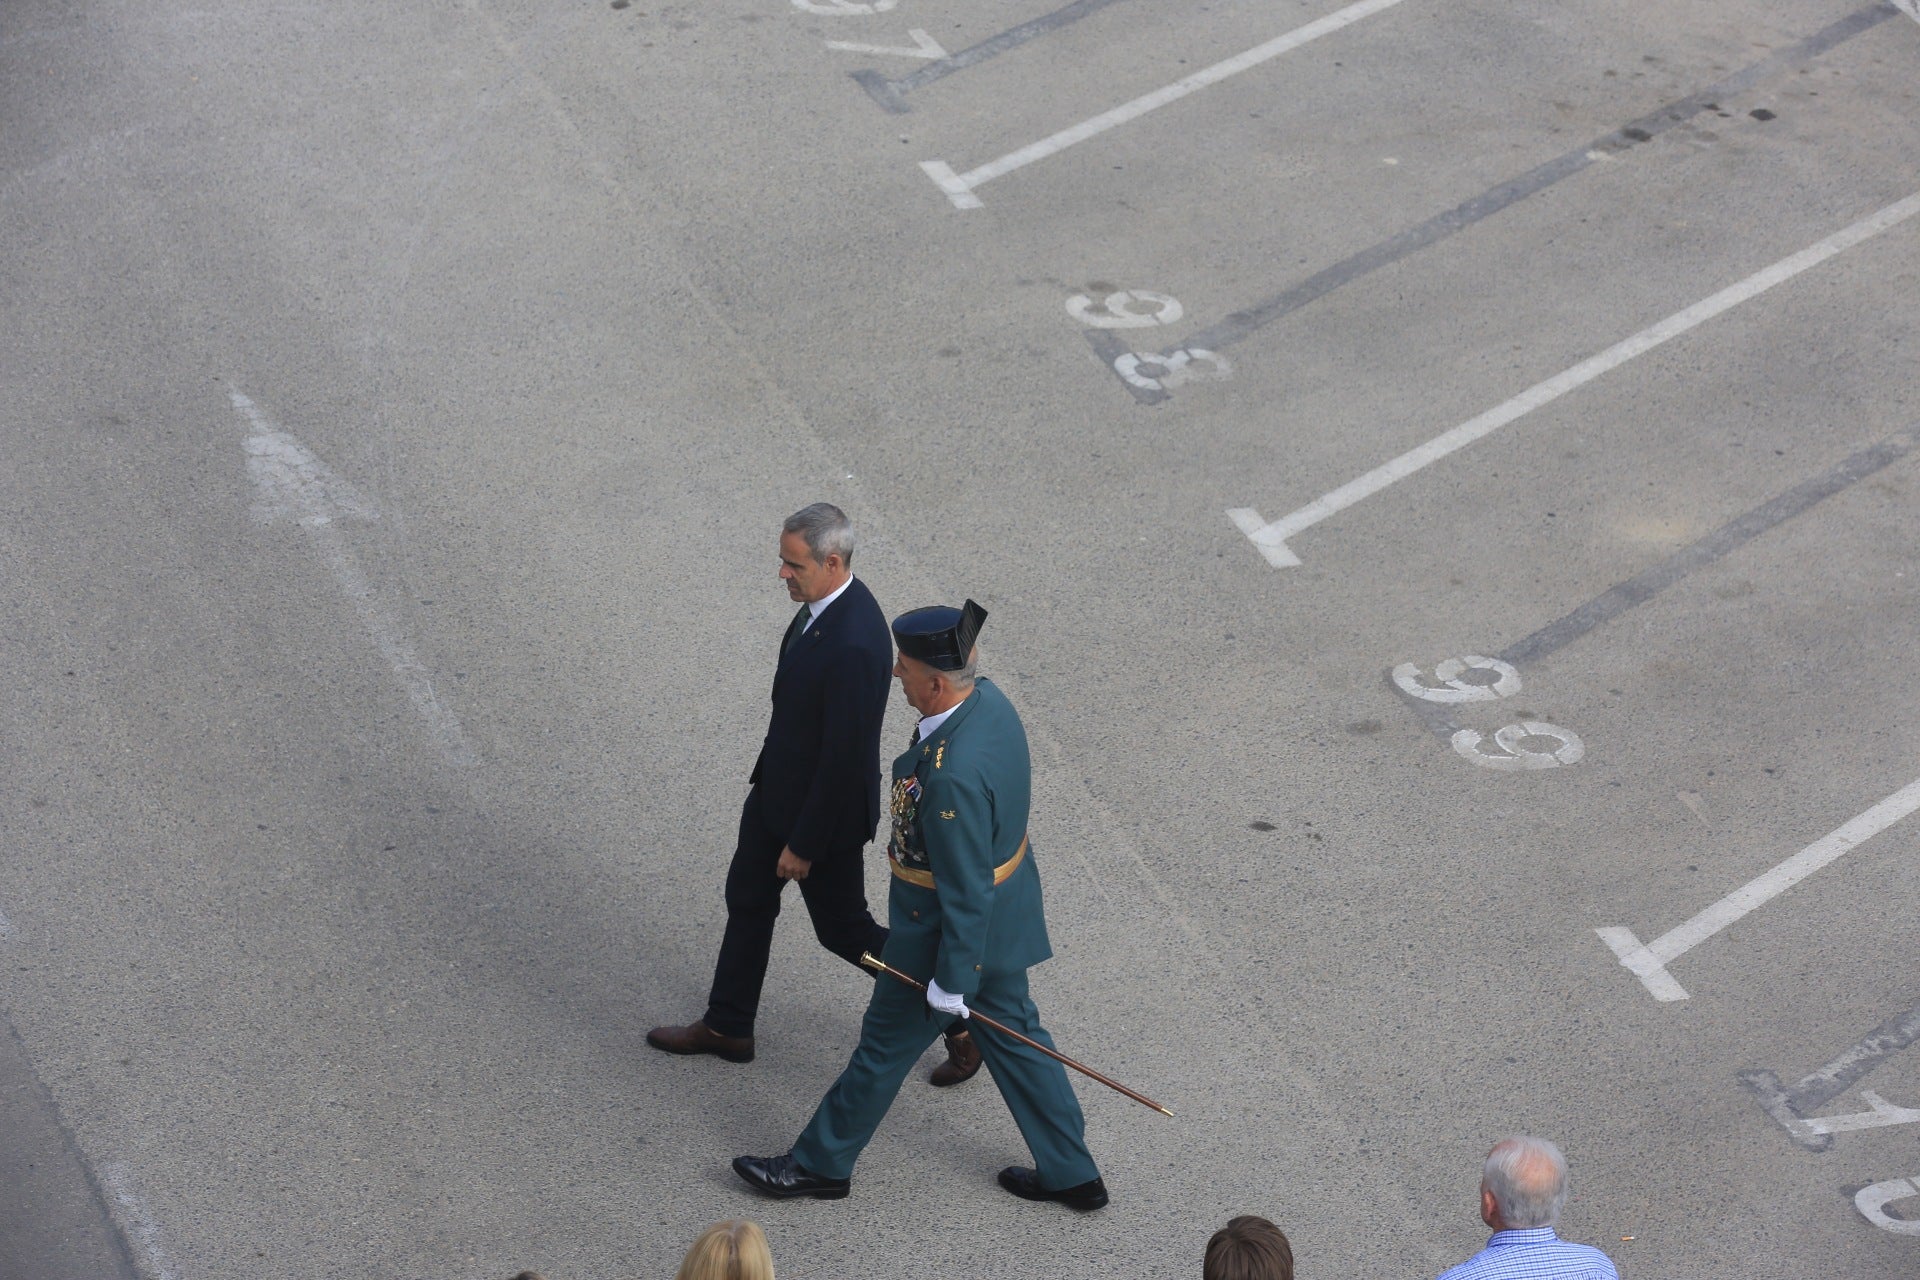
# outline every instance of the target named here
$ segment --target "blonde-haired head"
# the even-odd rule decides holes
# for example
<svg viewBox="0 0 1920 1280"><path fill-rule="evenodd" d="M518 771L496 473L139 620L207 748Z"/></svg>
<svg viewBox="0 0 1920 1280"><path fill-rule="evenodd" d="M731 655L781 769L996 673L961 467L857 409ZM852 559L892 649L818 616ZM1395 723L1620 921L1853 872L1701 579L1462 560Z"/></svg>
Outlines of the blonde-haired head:
<svg viewBox="0 0 1920 1280"><path fill-rule="evenodd" d="M769 1247L762 1229L752 1221L736 1219L717 1223L702 1233L689 1249L677 1273L676 1280L774 1280L774 1270Z"/></svg>

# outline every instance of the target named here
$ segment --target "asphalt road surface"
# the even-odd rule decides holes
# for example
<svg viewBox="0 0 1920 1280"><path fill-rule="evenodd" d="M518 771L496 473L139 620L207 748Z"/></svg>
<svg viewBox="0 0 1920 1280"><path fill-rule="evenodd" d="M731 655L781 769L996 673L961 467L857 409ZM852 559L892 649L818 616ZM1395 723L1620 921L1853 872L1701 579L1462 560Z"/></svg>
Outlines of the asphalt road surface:
<svg viewBox="0 0 1920 1280"><path fill-rule="evenodd" d="M1508 1131L1557 1139L1574 1171L1564 1234L1606 1248L1626 1277L1883 1279L1920 1268L1920 815L1920 435L1920 23L1898 6L1839 0L1362 0L623 0L5 1L0 26L0 1001L20 1049L0 1072L16 1176L9 1274L55 1275L62 1248L160 1280L665 1276L708 1222L743 1213L766 1223L783 1277L1196 1277L1206 1236L1232 1213L1264 1213L1288 1230L1306 1280L1430 1275L1478 1250L1477 1162ZM789 605L775 578L777 521L817 498L844 504L862 533L854 567L890 611L973 596L989 608L983 665L1020 707L1036 752L1035 848L1058 955L1033 975L1043 1016L1064 1047L1173 1108L1171 1121L1090 1085L1080 1091L1114 1204L1088 1217L1007 1197L992 1176L1026 1154L987 1078L944 1093L910 1081L838 1204L752 1200L726 1163L786 1148L853 1045L865 984L785 919L751 1067L651 1053L644 1030L699 1013L723 916L719 887Z"/></svg>

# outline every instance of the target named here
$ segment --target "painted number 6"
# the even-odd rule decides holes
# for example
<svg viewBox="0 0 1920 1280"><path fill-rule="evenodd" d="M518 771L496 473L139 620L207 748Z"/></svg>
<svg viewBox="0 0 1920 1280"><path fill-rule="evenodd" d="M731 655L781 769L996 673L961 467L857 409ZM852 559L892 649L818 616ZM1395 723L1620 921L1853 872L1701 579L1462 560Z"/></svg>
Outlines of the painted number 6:
<svg viewBox="0 0 1920 1280"><path fill-rule="evenodd" d="M1893 1179L1869 1185L1855 1194L1854 1201L1857 1210L1869 1221L1887 1231L1899 1234L1920 1236L1920 1221L1909 1217L1896 1217L1887 1211L1886 1206L1897 1201L1920 1195L1920 1181L1908 1179Z"/></svg>
<svg viewBox="0 0 1920 1280"><path fill-rule="evenodd" d="M1108 295L1104 301L1097 303L1087 294L1075 294L1066 301L1066 309L1073 318L1092 328L1115 329L1170 325L1182 318L1184 312L1180 303L1170 295L1144 290L1121 290Z"/></svg>
<svg viewBox="0 0 1920 1280"><path fill-rule="evenodd" d="M1416 664L1404 663L1392 670L1391 677L1398 687L1411 696L1436 703L1456 703L1497 699L1512 696L1521 690L1521 679L1515 667L1498 659L1477 655L1442 660L1434 669L1433 676L1438 685L1427 684ZM1465 678L1469 672L1476 673L1476 679Z"/></svg>
<svg viewBox="0 0 1920 1280"><path fill-rule="evenodd" d="M1558 767L1578 762L1584 756L1584 743L1570 730L1541 721L1525 721L1500 728L1492 734L1493 754L1482 750L1483 735L1474 729L1461 729L1452 734L1451 745L1456 752L1477 765L1504 771L1532 770ZM1527 744L1544 740L1556 743L1553 747L1544 750Z"/></svg>
<svg viewBox="0 0 1920 1280"><path fill-rule="evenodd" d="M1182 348L1169 353L1126 353L1115 359L1113 367L1127 383L1147 390L1160 391L1201 378L1225 378L1231 375L1231 367L1225 359L1212 351L1199 348Z"/></svg>

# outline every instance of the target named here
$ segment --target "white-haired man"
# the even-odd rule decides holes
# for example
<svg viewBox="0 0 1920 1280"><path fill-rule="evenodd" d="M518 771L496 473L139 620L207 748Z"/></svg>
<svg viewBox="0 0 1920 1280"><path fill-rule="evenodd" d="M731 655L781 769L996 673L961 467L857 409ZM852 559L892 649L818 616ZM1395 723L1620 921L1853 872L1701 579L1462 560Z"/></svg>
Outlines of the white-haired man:
<svg viewBox="0 0 1920 1280"><path fill-rule="evenodd" d="M1553 1226L1568 1195L1565 1157L1551 1141L1527 1136L1513 1136L1496 1143L1486 1158L1480 1190L1481 1218L1494 1232L1486 1248L1469 1260L1442 1273L1440 1280L1619 1280L1613 1262L1597 1248L1560 1240Z"/></svg>

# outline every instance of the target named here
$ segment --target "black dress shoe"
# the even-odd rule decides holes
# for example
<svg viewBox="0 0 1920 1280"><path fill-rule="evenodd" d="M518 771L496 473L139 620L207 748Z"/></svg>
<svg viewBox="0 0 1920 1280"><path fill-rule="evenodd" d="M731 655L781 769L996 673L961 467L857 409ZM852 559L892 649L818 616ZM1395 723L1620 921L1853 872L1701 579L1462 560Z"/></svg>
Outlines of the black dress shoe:
<svg viewBox="0 0 1920 1280"><path fill-rule="evenodd" d="M809 1172L789 1153L771 1157L738 1157L733 1160L732 1168L739 1176L763 1194L780 1199L804 1197L823 1199L837 1199L847 1197L850 1189L850 1179L826 1178Z"/></svg>
<svg viewBox="0 0 1920 1280"><path fill-rule="evenodd" d="M1102 1179L1097 1178L1069 1188L1050 1190L1041 1185L1036 1171L1021 1167L1010 1167L1001 1171L997 1180L1003 1188L1025 1199L1037 1201L1057 1201L1077 1210L1086 1211L1102 1208L1109 1203L1109 1196Z"/></svg>

